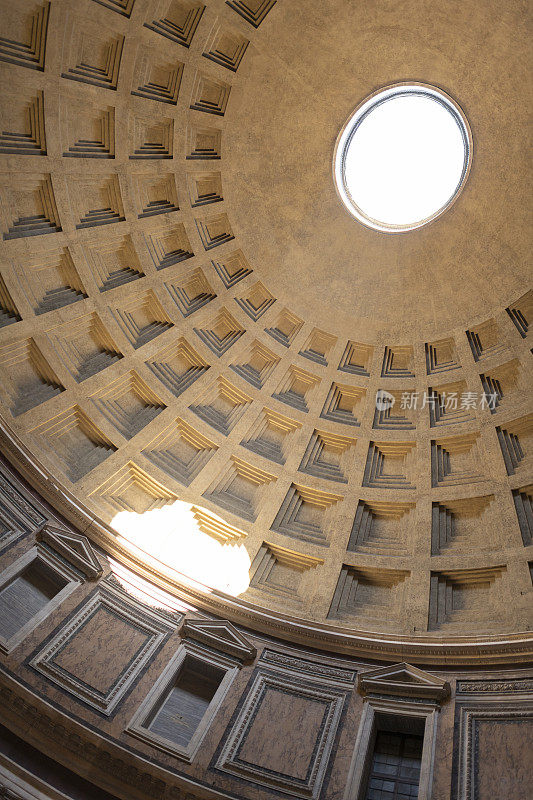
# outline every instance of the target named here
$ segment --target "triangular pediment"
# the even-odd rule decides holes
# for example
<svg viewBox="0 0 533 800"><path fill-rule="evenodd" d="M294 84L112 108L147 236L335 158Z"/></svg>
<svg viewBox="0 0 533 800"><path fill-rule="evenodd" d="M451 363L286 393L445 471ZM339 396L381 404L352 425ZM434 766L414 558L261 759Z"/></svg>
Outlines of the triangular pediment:
<svg viewBox="0 0 533 800"><path fill-rule="evenodd" d="M182 636L194 639L213 648L234 656L245 662L252 661L256 655L256 648L227 620L186 620L181 631Z"/></svg>
<svg viewBox="0 0 533 800"><path fill-rule="evenodd" d="M382 667L364 673L359 676L359 690L365 694L398 695L411 698L426 699L441 701L449 694L449 684L440 678L403 662L392 666Z"/></svg>
<svg viewBox="0 0 533 800"><path fill-rule="evenodd" d="M92 546L86 536L77 532L61 528L45 522L36 532L37 539L47 544L82 572L91 580L95 580L102 575L103 570Z"/></svg>

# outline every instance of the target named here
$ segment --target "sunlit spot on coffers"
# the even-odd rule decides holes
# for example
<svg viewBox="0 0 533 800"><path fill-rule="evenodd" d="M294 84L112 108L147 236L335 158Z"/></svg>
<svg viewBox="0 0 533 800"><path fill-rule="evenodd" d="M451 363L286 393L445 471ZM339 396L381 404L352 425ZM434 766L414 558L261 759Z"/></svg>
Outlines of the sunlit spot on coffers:
<svg viewBox="0 0 533 800"><path fill-rule="evenodd" d="M183 501L177 501L172 504L140 514L127 511L119 512L112 520L112 527L119 533L119 542L146 563L157 562L154 566L168 574L177 573L177 579L186 583L198 583L204 591L217 590L236 597L249 587L250 558L244 545L237 540L224 542L205 532L201 509ZM217 516L209 512L210 520L218 520ZM224 520L220 520L221 525L225 526Z"/></svg>

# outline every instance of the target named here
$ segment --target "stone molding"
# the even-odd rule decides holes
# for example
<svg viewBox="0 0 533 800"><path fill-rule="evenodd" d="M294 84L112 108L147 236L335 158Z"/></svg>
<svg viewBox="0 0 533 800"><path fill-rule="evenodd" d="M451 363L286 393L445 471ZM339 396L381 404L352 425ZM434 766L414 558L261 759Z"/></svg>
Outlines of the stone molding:
<svg viewBox="0 0 533 800"><path fill-rule="evenodd" d="M8 654L15 648L75 590L82 584L82 577L78 571L74 569L70 563L65 561L43 544L37 543L18 558L0 573L0 588L4 588L9 582L18 576L34 561L40 561L50 568L57 575L66 581L65 586L16 632L7 641L0 636L0 653Z"/></svg>
<svg viewBox="0 0 533 800"><path fill-rule="evenodd" d="M494 694L521 693L533 693L533 679L486 680L482 680L464 681L463 680L457 681L456 690L456 695L473 694L489 695Z"/></svg>
<svg viewBox="0 0 533 800"><path fill-rule="evenodd" d="M457 636L438 637L430 636L411 637L392 635L369 634L320 623L310 624L304 620L274 612L212 589L182 582L177 574L172 578L158 574L118 540L115 532L59 484L56 479L39 463L0 417L0 443L6 456L48 503L87 536L92 542L133 571L161 588L198 608L272 636L307 646L352 656L394 662L399 655L420 664L458 666L485 666L509 664L515 666L533 661L533 633L529 631L491 637Z"/></svg>
<svg viewBox="0 0 533 800"><path fill-rule="evenodd" d="M257 653L256 649L228 620L193 620L187 619L180 630L181 637L195 640L212 648L226 653L239 659L244 663L249 663L253 661Z"/></svg>
<svg viewBox="0 0 533 800"><path fill-rule="evenodd" d="M109 717L133 684L143 668L147 665L174 628L170 623L169 619L130 598L126 599L124 594L103 583L70 620L61 624L50 640L30 661L31 666L61 688ZM83 627L102 607L147 636L143 645L124 670L119 674L106 691L100 691L90 686L55 663L55 658L67 644L79 634Z"/></svg>
<svg viewBox="0 0 533 800"><path fill-rule="evenodd" d="M90 580L96 580L103 575L103 569L88 539L81 534L55 526L47 521L36 530L36 540L45 542L82 572Z"/></svg>
<svg viewBox="0 0 533 800"><path fill-rule="evenodd" d="M2 753L0 753L0 800L66 800L66 795L19 765L14 762Z"/></svg>
<svg viewBox="0 0 533 800"><path fill-rule="evenodd" d="M449 683L440 679L409 664L404 662L388 667L383 667L363 673L359 675L358 688L363 695L373 695L399 697L409 699L430 701L439 704L450 695L450 687Z"/></svg>
<svg viewBox="0 0 533 800"><path fill-rule="evenodd" d="M216 763L216 768L222 771L286 794L294 798L307 798L311 800L318 800L332 753L342 713L348 694L346 683L315 681L310 677L305 681L298 673L292 675L289 669L268 669L260 664L249 690L233 724L224 738L224 742ZM270 691L287 695L287 704L292 697L313 703L321 703L325 706L323 717L305 779L298 778L239 758L240 751L244 745L263 702Z"/></svg>
<svg viewBox="0 0 533 800"><path fill-rule="evenodd" d="M418 796L419 800L430 800L433 775L433 763L435 748L438 713L441 702L450 695L450 685L445 681L402 661L402 663L370 670L359 675L358 688L365 698L364 706L343 800L353 800L360 797L366 782L368 767L372 754L375 734L378 729L380 716L415 719L424 723L424 735Z"/></svg>
<svg viewBox="0 0 533 800"><path fill-rule="evenodd" d="M15 541L45 522L45 518L30 502L23 493L22 487L15 485L15 481L7 477L0 468L0 524L4 524L7 530L0 535L0 549L4 550Z"/></svg>
<svg viewBox="0 0 533 800"><path fill-rule="evenodd" d="M204 738L234 679L239 671L240 665L232 658L205 648L196 642L185 639L154 684L149 692L136 711L126 729L129 734L142 741L185 762L191 763L199 749ZM224 671L224 676L197 728L187 746L181 746L151 731L146 725L154 709L177 676L187 656L203 661Z"/></svg>
<svg viewBox="0 0 533 800"><path fill-rule="evenodd" d="M458 755L457 782L453 796L453 800L479 800L478 783L477 785L478 773L477 751L478 739L478 723L484 720L497 721L502 723L518 721L528 723L533 727L533 702L529 701L526 705L522 703L518 706L509 705L504 709L499 703L497 707L491 708L486 705L478 706L462 706L459 710Z"/></svg>
<svg viewBox="0 0 533 800"><path fill-rule="evenodd" d="M296 657L269 649L265 649L262 653L259 662L260 664L271 665L277 669L284 670L292 674L296 673L308 678L310 677L320 679L327 682L332 682L336 685L345 684L349 687L353 687L355 683L357 672L355 669L343 669L325 664L321 664L314 660L308 660Z"/></svg>

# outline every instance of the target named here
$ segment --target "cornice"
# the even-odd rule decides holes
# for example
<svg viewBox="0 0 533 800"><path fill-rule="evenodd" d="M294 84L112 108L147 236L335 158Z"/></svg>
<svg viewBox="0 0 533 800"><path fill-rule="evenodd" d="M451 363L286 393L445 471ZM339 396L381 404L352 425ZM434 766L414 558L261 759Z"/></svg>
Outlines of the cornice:
<svg viewBox="0 0 533 800"><path fill-rule="evenodd" d="M382 667L359 674L358 685L359 691L364 695L378 695L409 698L417 700L428 700L438 704L447 698L451 692L449 683L424 671L417 669L408 663L401 663L388 667Z"/></svg>
<svg viewBox="0 0 533 800"><path fill-rule="evenodd" d="M74 497L31 454L2 418L0 418L0 448L7 459L51 506L90 541L132 571L184 602L234 623L282 640L336 653L379 661L411 663L444 667L527 665L533 663L533 633L529 631L478 637L470 636L439 638L428 636L411 637L349 630L335 626L284 615L252 604L242 599L229 596L180 574L154 559L148 560L119 540L112 528L92 513L87 507Z"/></svg>
<svg viewBox="0 0 533 800"><path fill-rule="evenodd" d="M36 695L13 678L1 671L0 676L0 699L4 713L4 724L17 735L42 751L53 754L53 758L71 770L84 775L89 764L92 782L126 800L144 800L147 796L154 800L237 800L233 795L197 784L183 775L174 773L98 733L54 708L46 701Z"/></svg>

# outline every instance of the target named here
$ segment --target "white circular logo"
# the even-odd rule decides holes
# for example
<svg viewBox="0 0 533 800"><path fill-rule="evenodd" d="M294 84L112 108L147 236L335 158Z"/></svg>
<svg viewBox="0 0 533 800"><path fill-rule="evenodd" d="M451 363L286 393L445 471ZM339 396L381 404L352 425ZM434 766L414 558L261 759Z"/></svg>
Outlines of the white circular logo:
<svg viewBox="0 0 533 800"><path fill-rule="evenodd" d="M385 411L393 407L395 403L395 397L387 391L383 390L379 390L376 395L376 406L377 410L381 411Z"/></svg>

